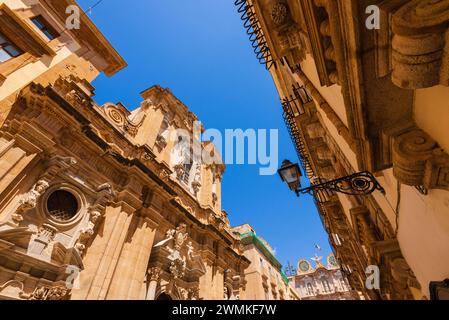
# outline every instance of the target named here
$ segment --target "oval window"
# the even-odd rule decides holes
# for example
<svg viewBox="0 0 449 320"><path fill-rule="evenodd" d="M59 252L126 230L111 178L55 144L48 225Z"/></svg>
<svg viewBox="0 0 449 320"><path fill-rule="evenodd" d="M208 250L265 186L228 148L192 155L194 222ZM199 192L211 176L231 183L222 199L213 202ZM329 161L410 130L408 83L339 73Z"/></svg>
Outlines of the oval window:
<svg viewBox="0 0 449 320"><path fill-rule="evenodd" d="M79 205L76 197L71 193L67 191L63 190L57 190L52 193L48 198L47 203L47 208L48 212L52 218L59 221L64 222L71 220L77 213L79 209Z"/></svg>

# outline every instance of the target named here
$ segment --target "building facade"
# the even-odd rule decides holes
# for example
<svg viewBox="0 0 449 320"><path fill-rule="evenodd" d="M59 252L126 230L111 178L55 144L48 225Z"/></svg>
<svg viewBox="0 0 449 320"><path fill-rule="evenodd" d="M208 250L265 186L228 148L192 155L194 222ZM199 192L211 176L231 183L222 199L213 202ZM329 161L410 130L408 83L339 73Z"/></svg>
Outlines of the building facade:
<svg viewBox="0 0 449 320"><path fill-rule="evenodd" d="M429 283L449 278L449 186L448 179L449 157L449 110L446 103L449 96L447 58L447 29L449 18L449 1L398 0L236 0L236 4L249 34L258 59L270 72L278 89L287 126L290 131L304 171L313 184L364 171L372 173L385 190L385 195L378 191L368 196L350 196L340 193L316 194L320 215L338 259L352 287L370 299L429 299ZM380 269L380 288L368 289L365 285L369 265Z"/></svg>
<svg viewBox="0 0 449 320"><path fill-rule="evenodd" d="M123 60L85 14L81 13L80 29L65 29L67 6L77 6L73 0L44 0L34 1L0 0L0 78L0 299L56 300L69 299L220 299L239 297L245 285L244 272L251 262L245 258L241 239L232 232L227 214L221 209L221 180L224 168L212 143L199 141L198 134L203 129L198 126L196 116L167 89L154 86L142 92L142 103L131 112L122 103L98 105L93 101L94 89L90 83L101 72L111 75L126 66ZM208 154L213 161L204 162L203 154Z"/></svg>
<svg viewBox="0 0 449 320"><path fill-rule="evenodd" d="M308 259L299 259L298 264L296 275L290 276L289 279L292 284L295 288L302 300L358 300L364 296L351 288L348 281L339 266L335 256L332 254L327 257L327 262L326 267L322 262L322 257L315 256L312 260L316 263L314 268Z"/></svg>
<svg viewBox="0 0 449 320"><path fill-rule="evenodd" d="M276 258L270 245L262 238L256 235L255 231L250 225L246 224L232 228L234 233L240 237L244 246L244 253L247 259L251 262L249 267L245 271L245 280L246 284L240 298L243 300L299 300L299 295L290 284L288 279L282 270L282 266Z"/></svg>

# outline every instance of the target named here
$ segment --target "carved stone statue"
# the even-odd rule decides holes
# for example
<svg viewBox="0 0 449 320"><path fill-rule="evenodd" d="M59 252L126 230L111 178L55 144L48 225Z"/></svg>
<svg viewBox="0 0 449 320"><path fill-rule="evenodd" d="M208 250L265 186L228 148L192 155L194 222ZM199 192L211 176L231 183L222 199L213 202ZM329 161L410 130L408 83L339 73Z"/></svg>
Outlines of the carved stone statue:
<svg viewBox="0 0 449 320"><path fill-rule="evenodd" d="M187 259L185 255L180 251L183 251L185 245L188 238L187 228L186 224L182 223L175 229L168 230L166 234L166 238L155 245L155 248L160 247L166 247L170 254L167 258L171 261L169 269L172 276L176 279L181 278L184 276L187 264Z"/></svg>
<svg viewBox="0 0 449 320"><path fill-rule="evenodd" d="M22 199L20 200L19 205L16 211L12 216L13 221L18 224L23 220L23 213L36 207L39 197L48 189L49 185L45 180L39 180L34 186L31 191L24 195Z"/></svg>
<svg viewBox="0 0 449 320"><path fill-rule="evenodd" d="M201 164L199 163L197 163L195 169L195 174L194 179L192 183L192 188L194 192L194 193L196 197L201 187Z"/></svg>
<svg viewBox="0 0 449 320"><path fill-rule="evenodd" d="M194 248L192 242L193 241L189 241L187 245L188 250L187 251L187 258L189 259L193 259L194 255Z"/></svg>
<svg viewBox="0 0 449 320"><path fill-rule="evenodd" d="M188 237L187 231L186 233L187 228L186 224L182 223L176 228L175 237L175 249L177 250L181 250L181 248L187 239Z"/></svg>
<svg viewBox="0 0 449 320"><path fill-rule="evenodd" d="M310 259L316 263L316 267L318 268L320 267L324 267L322 263L322 261L323 257L316 255L314 255L316 256Z"/></svg>

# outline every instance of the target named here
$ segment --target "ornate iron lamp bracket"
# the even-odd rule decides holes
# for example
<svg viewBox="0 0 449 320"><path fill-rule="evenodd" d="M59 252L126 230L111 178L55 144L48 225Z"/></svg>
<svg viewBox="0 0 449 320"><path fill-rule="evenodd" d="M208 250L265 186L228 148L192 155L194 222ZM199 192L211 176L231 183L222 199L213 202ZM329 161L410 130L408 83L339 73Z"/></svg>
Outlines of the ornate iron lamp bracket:
<svg viewBox="0 0 449 320"><path fill-rule="evenodd" d="M349 195L368 195L372 193L377 190L384 194L385 194L385 190L379 183L372 173L365 171L330 181L325 182L310 186L311 187L295 190L298 197L302 194L309 194L313 196L316 192L324 190L337 192Z"/></svg>

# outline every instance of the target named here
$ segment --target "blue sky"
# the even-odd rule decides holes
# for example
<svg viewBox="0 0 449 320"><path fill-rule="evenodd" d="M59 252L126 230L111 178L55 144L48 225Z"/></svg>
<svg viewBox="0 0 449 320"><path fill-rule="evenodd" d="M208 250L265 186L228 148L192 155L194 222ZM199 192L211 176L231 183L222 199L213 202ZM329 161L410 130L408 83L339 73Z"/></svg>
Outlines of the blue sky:
<svg viewBox="0 0 449 320"><path fill-rule="evenodd" d="M122 101L130 110L136 108L142 100L138 93L155 84L167 87L197 115L207 128L216 128L223 132L227 129L279 129L279 162L286 158L298 162L296 154L282 118L280 101L270 74L257 61L232 0L135 0L131 1L105 0L91 11L91 18L129 64L127 68L110 78L101 75L94 83L97 103ZM294 266L300 257L312 258L316 251L314 246L317 242L323 249L320 255L326 255L330 253L327 237L323 229L311 197L303 196L300 200L282 184L278 176L259 176L259 166L241 165L228 165L223 180L223 208L228 212L232 225L249 223L256 229L257 233L268 241L275 250L279 261L285 266L289 260ZM98 0L79 0L84 9L95 4Z"/></svg>

